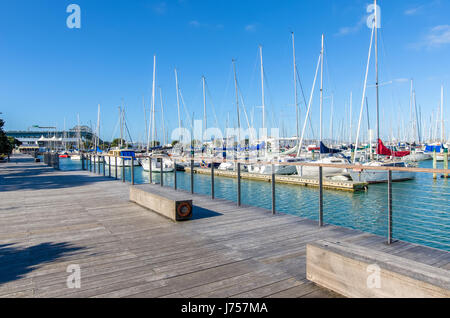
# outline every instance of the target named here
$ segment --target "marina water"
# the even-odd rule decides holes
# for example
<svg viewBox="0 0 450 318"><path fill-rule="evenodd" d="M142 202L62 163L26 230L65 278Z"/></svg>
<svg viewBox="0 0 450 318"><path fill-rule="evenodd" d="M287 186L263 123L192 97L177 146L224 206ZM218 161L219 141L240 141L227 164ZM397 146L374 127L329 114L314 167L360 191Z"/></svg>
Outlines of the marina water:
<svg viewBox="0 0 450 318"><path fill-rule="evenodd" d="M450 229L450 180L439 178L435 181L430 173L417 173L415 180L393 183L393 239L401 240L450 251L450 238L448 234ZM324 223L355 229L387 237L388 214L387 197L387 184L372 184L366 192L350 192L324 189ZM276 211L314 220L318 220L319 194L319 188L280 184L276 184ZM242 204L264 208L270 210L272 206L271 197L271 182L253 181L241 179L241 198ZM232 178L226 178L215 176L215 197L237 202L237 180ZM194 189L195 193L211 195L211 177L207 175L194 174ZM177 188L190 191L190 173L177 172ZM60 159L60 170L81 170L81 161L73 161L69 159ZM135 168L135 184L149 183L149 174L139 166ZM164 186L173 187L174 178L173 173L164 173ZM432 168L432 161L425 161L420 163L420 167L427 168ZM127 183L131 178L131 169L126 167L125 171ZM153 182L160 183L160 173L153 173ZM120 181L122 169L118 167L118 177ZM115 168L111 166L111 175L115 174ZM106 175L108 175L108 166L106 166Z"/></svg>

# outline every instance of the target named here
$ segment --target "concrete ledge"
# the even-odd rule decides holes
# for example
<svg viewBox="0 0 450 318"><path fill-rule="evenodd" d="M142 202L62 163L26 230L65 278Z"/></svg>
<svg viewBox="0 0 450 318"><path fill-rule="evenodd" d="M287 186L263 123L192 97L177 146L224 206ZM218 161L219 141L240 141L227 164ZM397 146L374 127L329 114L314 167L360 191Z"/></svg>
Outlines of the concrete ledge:
<svg viewBox="0 0 450 318"><path fill-rule="evenodd" d="M419 298L427 298L431 297L444 298L450 297L450 271L396 256L347 243L341 243L325 241L320 241L307 245L307 279L321 286L348 297Z"/></svg>
<svg viewBox="0 0 450 318"><path fill-rule="evenodd" d="M187 220L192 218L192 200L179 195L180 194L173 194L172 191L164 191L164 188L153 185L130 186L130 201L166 217L174 221L178 221Z"/></svg>

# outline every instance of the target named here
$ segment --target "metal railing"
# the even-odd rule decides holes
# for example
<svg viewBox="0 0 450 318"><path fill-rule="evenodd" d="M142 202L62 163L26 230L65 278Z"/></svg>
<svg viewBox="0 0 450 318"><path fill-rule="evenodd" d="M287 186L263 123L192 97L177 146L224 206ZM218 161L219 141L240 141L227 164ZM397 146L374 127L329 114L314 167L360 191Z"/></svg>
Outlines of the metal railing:
<svg viewBox="0 0 450 318"><path fill-rule="evenodd" d="M48 152L43 154L43 160L45 164L52 167L57 170L61 169L60 168L59 163L59 155L56 153L52 153Z"/></svg>
<svg viewBox="0 0 450 318"><path fill-rule="evenodd" d="M382 196L386 195L387 215L386 225L387 229L387 244L391 244L395 241L393 231L395 222L400 222L400 220L404 220L402 215L394 214L393 207L393 195L394 191L392 173L398 171L433 174L434 178L438 174L442 174L445 179L450 173L450 169L439 169L412 167L378 166L368 166L348 164L333 164L302 162L282 162L238 160L224 160L201 157L169 157L173 161L174 169L173 188L178 191L177 178L177 162L181 162L190 163L190 193L195 194L195 162L199 162L210 165L210 171L211 199L216 199L215 184L215 164L229 162L236 164L236 189L237 197L236 199L238 207L242 205L241 173L242 165L269 165L273 168L270 176L271 188L271 199L272 213L276 214L277 207L276 202L276 183L275 166L297 166L316 167L318 170L318 192L317 211L318 227L324 227L324 180L323 169L329 167L347 169L352 169L358 171L385 171L387 181L385 189L387 190ZM444 210L439 220L429 221L435 216L425 215L426 220L416 220L418 224L414 224L414 229L422 227L429 230L429 226L438 225L441 229L420 233L415 233L421 235L422 242L437 243L444 246L444 249L450 250L450 241L445 241L436 242L433 237L450 239L450 213ZM135 171L134 157L113 157L107 155L83 155L82 165L84 170L88 170L100 174L100 159L103 165L103 175L106 176L105 169L106 162L104 158L109 157L108 162L111 163L112 157L115 162L115 172L114 176L111 175L111 164L108 165L108 177L113 177L117 179L117 158L122 158L121 170L122 183L126 181L125 172L125 159L131 159L130 170L131 185L135 184ZM160 161L160 186L164 187L164 169L163 160L168 157L154 155L139 157L149 159L149 182L153 184L153 179L152 162L156 160ZM414 233L413 229L407 228L408 224L403 223L406 227L406 231ZM444 197L448 195L450 199L450 193L443 192ZM375 191L380 191L379 185ZM429 235L425 239L423 235ZM445 204L449 206L448 200ZM96 170L96 162L98 166Z"/></svg>

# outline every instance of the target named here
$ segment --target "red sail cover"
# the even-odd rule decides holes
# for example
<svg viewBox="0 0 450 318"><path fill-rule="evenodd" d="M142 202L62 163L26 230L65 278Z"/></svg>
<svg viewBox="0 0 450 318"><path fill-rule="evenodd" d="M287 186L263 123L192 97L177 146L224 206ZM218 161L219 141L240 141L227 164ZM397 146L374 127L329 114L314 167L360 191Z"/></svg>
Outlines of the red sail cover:
<svg viewBox="0 0 450 318"><path fill-rule="evenodd" d="M410 154L410 151L392 151L386 147L384 145L380 138L378 141L377 154L382 155L398 157L402 157L406 156Z"/></svg>

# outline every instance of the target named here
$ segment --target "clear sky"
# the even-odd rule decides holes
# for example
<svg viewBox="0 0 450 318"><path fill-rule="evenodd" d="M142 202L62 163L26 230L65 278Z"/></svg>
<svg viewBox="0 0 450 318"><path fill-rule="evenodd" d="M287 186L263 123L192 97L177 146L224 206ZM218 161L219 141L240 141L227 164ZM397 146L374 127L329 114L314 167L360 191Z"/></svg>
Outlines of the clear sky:
<svg viewBox="0 0 450 318"><path fill-rule="evenodd" d="M107 140L117 136L118 106L124 101L128 125L134 140L145 140L145 125L142 98L148 108L151 95L153 55L157 55L157 87L161 88L165 111L166 129L170 131L178 125L174 68L178 68L180 88L187 108L182 112L184 125L188 126L187 114L201 120L203 113L201 76L206 77L214 108L208 95L208 126L215 126L215 116L220 127L237 125L232 68L232 59L236 59L237 75L248 115L257 129L261 124L261 91L259 67L258 45L262 44L266 79L266 125L279 127L289 135L295 134L295 118L291 31L295 32L298 71L305 94L308 100L320 51L320 34L325 33L324 120L324 136L330 136L330 95L334 95L334 136L339 135L341 126L349 127L349 93L353 91L353 137L355 133L361 102L364 75L370 39L370 29L366 26L367 6L372 2L365 0L168 0L164 1L136 0L0 0L0 109L8 130L26 129L32 125L63 127L65 117L67 127L75 126L78 112L82 123L96 127L97 105L101 104L101 137ZM380 111L382 135L386 138L397 133L409 120L410 79L414 78L417 98L426 126L440 102L440 85L445 87L445 115L448 137L450 130L450 59L450 0L381 1L381 29L379 33L380 82L385 83L380 90ZM70 29L66 26L67 6L73 2L81 7L81 29ZM368 94L371 124L375 126L374 64L370 69ZM319 128L319 95L317 90L312 105L312 119L317 136ZM305 108L299 88L301 107L301 125L304 118ZM156 118L161 118L158 93Z"/></svg>

